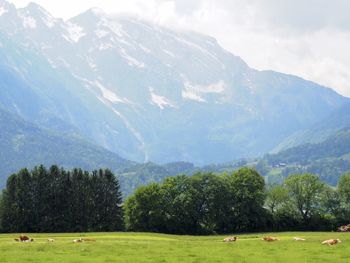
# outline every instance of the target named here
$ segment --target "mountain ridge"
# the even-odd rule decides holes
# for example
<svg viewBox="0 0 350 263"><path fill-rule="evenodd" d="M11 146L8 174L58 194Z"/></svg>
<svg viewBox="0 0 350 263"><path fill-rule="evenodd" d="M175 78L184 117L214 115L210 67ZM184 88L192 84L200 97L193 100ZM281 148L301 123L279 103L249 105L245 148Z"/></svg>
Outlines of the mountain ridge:
<svg viewBox="0 0 350 263"><path fill-rule="evenodd" d="M292 134L309 127L349 100L329 89L294 76L270 71L258 71L251 68L240 58L223 49L214 39L199 34L178 32L135 19L120 17L107 17L101 12L90 10L66 21L55 18L34 4L22 9L11 9L0 16L0 39L10 38L12 49L1 42L6 59L2 63L4 68L16 69L25 84L37 93L42 93L36 114L31 114L20 108L15 110L13 104L21 108L15 95L7 96L8 106L27 119L39 125L55 128L59 124L54 120L61 120L60 129L72 130L127 159L143 162L151 161L162 163L185 161L200 165L223 162L242 157L258 156L270 151ZM40 72L33 71L27 61L35 63L36 68L46 69ZM44 81L38 81L43 75L47 76ZM0 93L0 102L5 101Z"/></svg>

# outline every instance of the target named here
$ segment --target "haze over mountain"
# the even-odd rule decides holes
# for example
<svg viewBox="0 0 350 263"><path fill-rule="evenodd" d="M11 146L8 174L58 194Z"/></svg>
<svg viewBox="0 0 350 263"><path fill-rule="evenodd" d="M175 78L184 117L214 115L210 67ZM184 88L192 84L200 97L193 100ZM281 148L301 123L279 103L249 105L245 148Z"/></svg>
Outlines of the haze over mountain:
<svg viewBox="0 0 350 263"><path fill-rule="evenodd" d="M129 17L109 17L98 9L91 9L82 14L67 21L53 17L42 8L34 3L19 9L3 0L0 0L0 105L37 125L57 131L83 136L127 159L141 162L150 160L156 162L188 161L197 164L217 163L250 156L258 156L270 151L291 135L308 128L320 121L349 101L332 90L294 76L271 71L258 71L251 68L240 58L228 52L218 45L215 39L192 32L178 32Z"/></svg>
<svg viewBox="0 0 350 263"><path fill-rule="evenodd" d="M304 144L313 143L320 143L326 140L330 137L335 135L341 130L346 128L350 128L350 103L347 103L341 107L330 114L320 121L314 124L307 129L299 131L292 135L287 138L272 151L276 153L283 150Z"/></svg>
<svg viewBox="0 0 350 263"><path fill-rule="evenodd" d="M22 167L32 168L37 165L42 164L48 166L55 164L69 168L81 167L88 170L96 169L96 167L109 168L116 171L131 167L135 163L122 159L117 155L101 147L91 143L82 138L78 137L42 129L31 123L26 121L19 117L0 108L0 125L1 129L0 138L0 188L3 187L8 175L16 172Z"/></svg>

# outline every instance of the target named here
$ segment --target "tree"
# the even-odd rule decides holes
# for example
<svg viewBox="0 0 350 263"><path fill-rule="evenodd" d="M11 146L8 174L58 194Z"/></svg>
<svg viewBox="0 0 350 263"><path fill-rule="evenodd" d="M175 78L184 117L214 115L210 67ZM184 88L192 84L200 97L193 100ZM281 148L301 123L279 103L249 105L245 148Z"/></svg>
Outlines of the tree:
<svg viewBox="0 0 350 263"><path fill-rule="evenodd" d="M228 184L231 197L231 206L230 211L231 217L231 221L234 225L231 230L234 231L248 231L259 230L264 227L266 214L263 207L265 198L265 185L264 178L254 169L245 167L234 172L233 174L226 177Z"/></svg>
<svg viewBox="0 0 350 263"><path fill-rule="evenodd" d="M127 230L134 231L166 232L166 226L164 220L165 216L164 215L165 210L164 207L164 200L162 190L160 185L156 183L152 183L152 184L138 188L133 195L128 198L125 203L125 223Z"/></svg>
<svg viewBox="0 0 350 263"><path fill-rule="evenodd" d="M19 232L19 225L20 223L18 217L18 213L19 209L17 201L17 192L18 178L16 174L13 174L8 178L7 183L2 195L2 211L1 218L2 228L4 232Z"/></svg>
<svg viewBox="0 0 350 263"><path fill-rule="evenodd" d="M319 207L320 196L324 188L324 184L320 181L319 177L313 174L306 173L301 175L299 174L289 176L285 181L285 185L288 190L288 192L293 203L304 222L305 223L309 223L312 215L317 212L317 210Z"/></svg>
<svg viewBox="0 0 350 263"><path fill-rule="evenodd" d="M197 173L190 178L191 187L188 189L187 193L190 197L192 206L193 224L192 228L195 233L213 233L224 232L229 229L229 222L227 222L230 202L229 187L222 178L211 173Z"/></svg>
<svg viewBox="0 0 350 263"><path fill-rule="evenodd" d="M286 188L281 185L277 185L273 186L268 190L266 198L266 205L269 209L272 215L274 215L276 211L277 210L287 204L288 200L289 200L288 191Z"/></svg>
<svg viewBox="0 0 350 263"><path fill-rule="evenodd" d="M1 192L0 195L0 233L4 231L3 230L2 219L4 206L3 205L3 196Z"/></svg>
<svg viewBox="0 0 350 263"><path fill-rule="evenodd" d="M191 177L187 177L182 175L169 178L166 179L163 184L152 184L138 189L135 194L129 197L125 203L125 216L127 229L135 231L150 231L189 234L196 234L220 232L226 231L230 223L226 216L229 211L230 199L229 201L228 187L222 178L211 173L198 173Z"/></svg>
<svg viewBox="0 0 350 263"><path fill-rule="evenodd" d="M90 214L90 219L93 223L91 228L95 231L114 231L123 229L123 213L121 205L122 203L122 198L119 183L114 174L108 169L104 170L101 169L97 171L94 171L91 183L92 186L91 199L90 203L92 207L89 209L94 213Z"/></svg>
<svg viewBox="0 0 350 263"><path fill-rule="evenodd" d="M194 229L194 222L196 217L194 216L195 210L195 206L193 200L191 178L185 175L178 175L180 176L170 177L166 178L162 186L163 200L165 204L164 206L167 228L168 233L178 233L183 234L196 232L197 229Z"/></svg>
<svg viewBox="0 0 350 263"><path fill-rule="evenodd" d="M75 169L71 172L61 169L56 166L51 166L48 171L44 166L39 166L30 171L23 169L17 173L9 177L7 184L2 196L0 214L1 228L7 232L36 232L107 231L121 230L123 227L123 217L121 205L122 201L118 181L112 172L108 170L100 170L93 173L85 172L80 169Z"/></svg>
<svg viewBox="0 0 350 263"><path fill-rule="evenodd" d="M341 197L344 202L348 205L350 205L350 173L348 173L344 175L340 178L338 185L338 190Z"/></svg>
<svg viewBox="0 0 350 263"><path fill-rule="evenodd" d="M335 217L339 217L342 212L341 205L341 199L339 194L338 191L327 185L325 185L323 190L321 194L321 199L320 197L321 204L320 208L321 208L324 214L328 214L333 216Z"/></svg>
<svg viewBox="0 0 350 263"><path fill-rule="evenodd" d="M343 210L342 220L344 223L348 223L350 215L350 173L347 173L340 178L338 185L338 192L340 197L341 205L341 206Z"/></svg>

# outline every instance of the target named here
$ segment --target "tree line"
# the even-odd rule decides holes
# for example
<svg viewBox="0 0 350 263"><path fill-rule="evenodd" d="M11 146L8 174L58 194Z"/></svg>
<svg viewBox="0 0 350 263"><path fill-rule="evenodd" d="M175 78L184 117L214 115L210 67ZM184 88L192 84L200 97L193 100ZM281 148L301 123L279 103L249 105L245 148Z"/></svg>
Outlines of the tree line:
<svg viewBox="0 0 350 263"><path fill-rule="evenodd" d="M97 231L140 231L185 234L206 234L263 231L312 230L334 230L339 226L348 222L350 215L350 173L342 176L336 189L326 185L314 174L299 174L291 175L280 185L267 186L263 177L253 168L241 168L232 173L213 174L209 172L197 173L192 176L179 175L167 178L161 183L153 183L140 187L123 202L118 180L110 170L98 170L91 173L76 169L69 171L53 166L48 169L40 165L31 171L24 169L10 177L0 199L0 224L3 232L74 232Z"/></svg>
<svg viewBox="0 0 350 263"><path fill-rule="evenodd" d="M7 232L75 232L98 231L114 231L123 229L123 224L122 201L119 183L114 174L109 170L100 170L89 173L80 169L75 169L69 171L53 166L48 169L42 166L38 166L31 171L27 169L23 169L17 173L12 175L8 178L6 187L2 194L0 206L0 220L2 231Z"/></svg>
<svg viewBox="0 0 350 263"><path fill-rule="evenodd" d="M350 217L350 174L344 175L340 180L337 188L333 188L321 182L318 176L313 174L300 174L289 176L282 185L266 186L263 178L256 170L249 168L242 168L230 174L215 175L211 173L198 173L191 177L179 176L168 178L161 184L156 183L141 187L125 201L125 223L127 230L136 231L149 231L170 233L193 234L227 233L234 232L272 231L303 230L335 230L339 225L347 223Z"/></svg>

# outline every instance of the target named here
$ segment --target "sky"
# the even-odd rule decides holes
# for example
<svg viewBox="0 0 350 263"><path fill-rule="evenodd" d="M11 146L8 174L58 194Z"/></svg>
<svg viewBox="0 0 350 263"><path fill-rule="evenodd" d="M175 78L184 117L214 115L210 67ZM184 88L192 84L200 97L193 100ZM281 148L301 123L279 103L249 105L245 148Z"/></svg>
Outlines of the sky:
<svg viewBox="0 0 350 263"><path fill-rule="evenodd" d="M132 14L142 19L146 19L163 26L184 30L191 30L215 37L224 48L244 59L251 67L262 70L269 69L300 76L304 78L335 89L340 94L350 97L350 0L126 0L33 0L56 17L68 19L92 7L99 7L110 15L127 14ZM7 0L19 7L25 6L32 1L23 0Z"/></svg>

